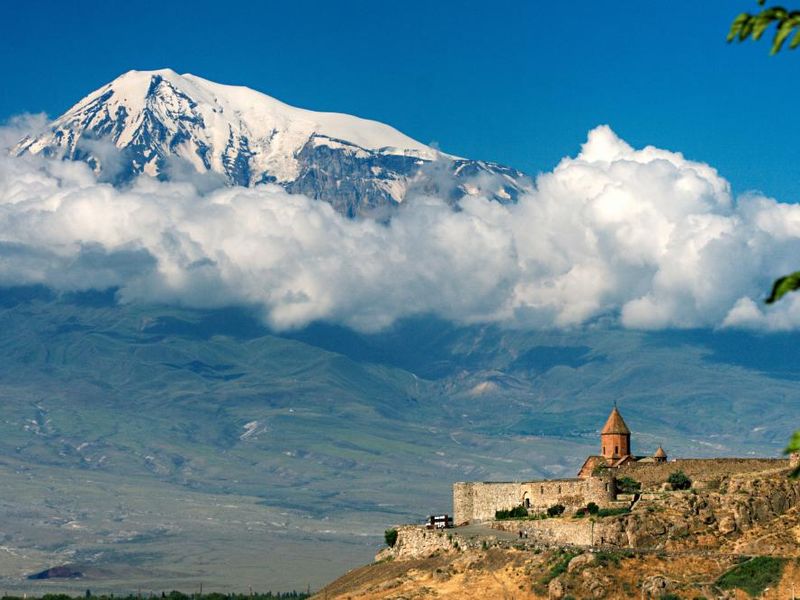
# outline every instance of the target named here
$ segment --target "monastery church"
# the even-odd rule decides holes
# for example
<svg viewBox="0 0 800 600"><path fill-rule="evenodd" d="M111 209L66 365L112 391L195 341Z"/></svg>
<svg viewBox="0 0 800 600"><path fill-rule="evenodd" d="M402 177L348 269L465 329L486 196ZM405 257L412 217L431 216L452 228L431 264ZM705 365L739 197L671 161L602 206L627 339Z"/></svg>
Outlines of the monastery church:
<svg viewBox="0 0 800 600"><path fill-rule="evenodd" d="M601 454L587 457L577 476L583 478L588 477L599 468L617 468L632 463L661 463L667 461L667 454L660 445L652 456L634 456L631 452L631 432L615 404L601 432Z"/></svg>
<svg viewBox="0 0 800 600"><path fill-rule="evenodd" d="M542 512L554 504L561 504L568 510L577 510L592 501L601 507L612 507L618 504L616 484L617 473L628 470L667 462L667 455L660 446L652 456L634 456L631 451L631 432L615 404L600 434L600 454L589 456L581 467L576 478L543 480L520 482L460 482L453 485L454 519L456 525L474 521L492 520L497 510L507 510L520 505L532 512Z"/></svg>

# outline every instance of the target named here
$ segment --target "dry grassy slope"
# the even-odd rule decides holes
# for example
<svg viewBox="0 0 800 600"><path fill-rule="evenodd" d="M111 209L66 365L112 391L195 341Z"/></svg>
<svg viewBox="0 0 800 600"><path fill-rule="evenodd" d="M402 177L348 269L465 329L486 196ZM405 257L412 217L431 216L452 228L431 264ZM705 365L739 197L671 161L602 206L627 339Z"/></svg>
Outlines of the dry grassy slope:
<svg viewBox="0 0 800 600"><path fill-rule="evenodd" d="M718 552L683 550L668 552L615 553L594 555L585 551L565 572L551 581L552 568L560 562L570 560L565 550L555 549L540 551L506 546L438 552L427 558L378 562L352 571L323 588L314 598L330 600L368 600L497 598L516 599L602 598L611 599L641 598L644 587L646 598L658 598L666 592L691 600L698 598L739 600L750 597L742 591L723 591L713 584L725 572L737 564L734 554L780 556L788 558L780 584L768 590L760 597L779 600L792 599L794 590L800 595L800 510L794 509L774 520L752 529L737 538L722 540Z"/></svg>
<svg viewBox="0 0 800 600"><path fill-rule="evenodd" d="M640 555L621 559L618 563L590 564L563 574L550 583L545 583L551 568L561 558L557 550L536 554L522 550L491 548L486 551L470 550L456 553L442 554L426 559L377 563L354 570L324 588L313 598L331 600L407 600L435 598L444 600L497 598L521 600L525 599L592 598L617 599L640 598L644 586L646 598L658 598L665 593L692 600L699 598L735 600L750 598L744 591L722 591L713 585L718 577L736 563L731 556L655 555ZM788 561L779 586L767 591L761 598L785 600L792 597L793 585L800 593L800 569L794 561Z"/></svg>
<svg viewBox="0 0 800 600"><path fill-rule="evenodd" d="M746 532L739 537L729 540L724 540L720 547L720 551L746 555L800 556L800 508L794 508L764 526L756 528ZM797 594L800 596L800 587Z"/></svg>

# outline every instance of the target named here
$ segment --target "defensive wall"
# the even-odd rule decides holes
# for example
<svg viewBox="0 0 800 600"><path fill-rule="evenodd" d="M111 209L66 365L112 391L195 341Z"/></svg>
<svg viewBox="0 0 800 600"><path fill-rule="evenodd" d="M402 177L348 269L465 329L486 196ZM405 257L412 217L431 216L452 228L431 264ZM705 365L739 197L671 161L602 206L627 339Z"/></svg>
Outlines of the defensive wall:
<svg viewBox="0 0 800 600"><path fill-rule="evenodd" d="M594 502L600 506L607 506L615 500L615 489L613 477L591 477L580 479L565 479L519 482L460 482L453 485L454 523L458 525L470 522L493 520L497 510L507 510L521 505L533 512L544 512L547 508L556 504L562 504L569 512L583 507L590 502Z"/></svg>
<svg viewBox="0 0 800 600"><path fill-rule="evenodd" d="M457 552L467 549L485 549L487 543L493 545L536 547L573 545L623 549L683 551L687 549L749 553L748 546L740 546L741 536L756 527L765 525L800 505L800 480L787 478L788 469L778 470L771 469L758 473L732 474L718 490L699 490L644 493L630 513L607 517L587 516L578 519L567 513L560 517L537 520L522 519L494 521L489 528L450 529L442 531L429 530L419 526L400 526L395 547L384 549L378 557L413 558L426 557L438 551ZM491 533L492 529L525 534L523 538L503 539ZM496 484L508 487L507 494L520 486L541 485L542 482ZM761 535L746 543L761 543Z"/></svg>
<svg viewBox="0 0 800 600"><path fill-rule="evenodd" d="M643 491L656 491L664 485L669 475L678 470L683 471L692 481L695 488L713 487L723 479L736 475L789 468L789 459L743 458L714 458L712 459L678 459L663 463L630 463L617 468L615 474L617 479L629 477L641 483Z"/></svg>
<svg viewBox="0 0 800 600"><path fill-rule="evenodd" d="M522 505L532 513L545 511L550 506L561 503L568 512L586 506L590 501L602 506L609 506L616 500L614 478L629 477L641 483L643 491L657 491L663 487L669 475L678 470L682 471L692 480L694 488L715 488L726 478L749 473L759 473L789 468L789 459L741 458L716 458L712 459L679 459L664 463L631 463L612 470L613 474L597 477L519 482L460 482L453 485L454 523L458 525L466 523L493 520L497 510L507 510Z"/></svg>
<svg viewBox="0 0 800 600"><path fill-rule="evenodd" d="M496 521L490 525L494 529L515 533L522 530L527 537L524 539L529 539L535 543L546 545L572 545L591 546L595 544L594 535L595 523L593 519L552 518L539 520L510 520Z"/></svg>
<svg viewBox="0 0 800 600"><path fill-rule="evenodd" d="M800 505L800 484L785 488L788 468L800 466L800 455L794 454L788 459L750 458L710 458L666 460L668 455L660 447L653 456L646 457L630 455L630 431L615 405L601 432L602 455L589 456L578 478L516 482L460 482L453 485L454 524L461 525L471 522L494 521L497 510L509 510L522 505L529 514L544 513L550 506L563 505L568 516L592 502L601 507L630 507L632 514L609 520L592 519L573 523L562 521L527 521L527 528L536 530L536 538L542 542L590 544L606 544L633 547L657 545L655 541L673 526L654 516L642 513L642 509L691 508L697 518L677 527L683 533L718 528L722 536L733 530L743 530L739 523L783 513L788 507ZM694 491L707 493L701 511L690 496L661 496L673 489L666 481L675 471L681 471L691 480ZM742 507L728 492L737 488L742 496L757 497L767 489L771 495L769 506L759 508L751 519L751 506ZM641 484L641 492L628 497L616 494L617 480L629 477ZM755 484L776 477L770 484ZM421 539L428 543L432 540L423 535ZM761 506L761 499L750 504Z"/></svg>

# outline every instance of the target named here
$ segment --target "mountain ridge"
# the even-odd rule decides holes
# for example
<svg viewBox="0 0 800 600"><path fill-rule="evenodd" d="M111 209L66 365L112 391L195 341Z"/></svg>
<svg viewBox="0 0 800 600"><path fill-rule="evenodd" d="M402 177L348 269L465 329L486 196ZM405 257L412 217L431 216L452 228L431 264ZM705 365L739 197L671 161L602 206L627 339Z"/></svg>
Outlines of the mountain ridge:
<svg viewBox="0 0 800 600"><path fill-rule="evenodd" d="M329 202L344 215L354 216L401 203L409 192L438 194L455 203L464 195L486 195L502 202L514 201L528 184L523 173L494 163L466 159L450 155L412 139L389 125L345 114L299 109L250 88L215 83L191 74L180 75L168 68L154 71L130 71L90 93L55 120L44 133L23 139L11 152L16 155L30 154L87 162L97 174L121 167L110 176L114 183L124 183L142 174L170 180L176 161L187 162L196 173L215 173L223 176L229 185L251 186L266 183L278 184L292 193L300 193ZM108 144L121 153L121 160L108 160Z"/></svg>

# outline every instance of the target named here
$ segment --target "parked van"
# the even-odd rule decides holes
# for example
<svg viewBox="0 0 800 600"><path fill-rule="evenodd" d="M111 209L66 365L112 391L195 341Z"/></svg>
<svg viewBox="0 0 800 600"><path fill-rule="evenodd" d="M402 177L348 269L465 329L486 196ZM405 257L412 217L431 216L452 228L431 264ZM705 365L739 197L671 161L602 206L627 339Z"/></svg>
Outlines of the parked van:
<svg viewBox="0 0 800 600"><path fill-rule="evenodd" d="M445 514L446 515L432 515L427 518L426 523L426 529L438 529L453 528L453 519L449 515Z"/></svg>

